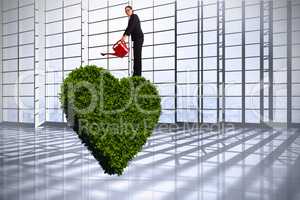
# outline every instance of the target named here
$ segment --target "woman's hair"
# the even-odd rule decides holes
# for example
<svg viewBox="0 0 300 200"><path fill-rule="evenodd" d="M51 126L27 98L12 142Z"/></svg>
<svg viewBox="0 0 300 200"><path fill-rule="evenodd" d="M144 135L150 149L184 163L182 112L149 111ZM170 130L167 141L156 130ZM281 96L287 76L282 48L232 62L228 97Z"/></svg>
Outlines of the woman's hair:
<svg viewBox="0 0 300 200"><path fill-rule="evenodd" d="M128 5L125 7L125 9L128 8L132 10L133 10L132 6Z"/></svg>

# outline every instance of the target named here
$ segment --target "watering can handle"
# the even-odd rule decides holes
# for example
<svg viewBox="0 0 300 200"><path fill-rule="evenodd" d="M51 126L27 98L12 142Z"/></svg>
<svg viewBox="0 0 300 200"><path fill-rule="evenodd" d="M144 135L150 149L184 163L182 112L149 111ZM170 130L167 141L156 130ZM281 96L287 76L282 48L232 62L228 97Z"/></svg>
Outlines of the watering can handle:
<svg viewBox="0 0 300 200"><path fill-rule="evenodd" d="M120 40L118 41L113 45L113 48L114 50L115 46L119 44L120 42L124 44L125 43L126 44L124 41Z"/></svg>

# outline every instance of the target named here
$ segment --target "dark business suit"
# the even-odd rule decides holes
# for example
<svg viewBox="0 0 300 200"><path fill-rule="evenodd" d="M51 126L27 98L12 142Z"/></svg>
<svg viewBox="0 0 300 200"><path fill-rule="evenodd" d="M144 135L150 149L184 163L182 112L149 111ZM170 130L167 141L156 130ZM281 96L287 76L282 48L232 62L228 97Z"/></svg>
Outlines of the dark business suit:
<svg viewBox="0 0 300 200"><path fill-rule="evenodd" d="M133 42L134 58L134 71L133 76L141 76L142 66L141 55L142 57L142 48L144 40L144 35L142 31L139 18L136 14L132 14L128 22L128 25L123 35L127 35L127 36L131 35L131 38Z"/></svg>

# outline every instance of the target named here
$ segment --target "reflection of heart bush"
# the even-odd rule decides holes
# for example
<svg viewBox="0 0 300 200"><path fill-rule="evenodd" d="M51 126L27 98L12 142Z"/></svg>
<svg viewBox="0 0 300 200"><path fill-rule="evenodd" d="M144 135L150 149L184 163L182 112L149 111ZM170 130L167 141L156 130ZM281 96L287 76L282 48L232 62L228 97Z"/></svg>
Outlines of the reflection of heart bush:
<svg viewBox="0 0 300 200"><path fill-rule="evenodd" d="M152 132L158 122L161 111L161 100L158 92L155 86L148 80L142 77L135 76L119 79L116 78L106 70L92 65L74 69L65 79L61 86L60 101L68 122L77 133L80 139L84 142L107 174L116 174L121 175L128 163L141 149Z"/></svg>

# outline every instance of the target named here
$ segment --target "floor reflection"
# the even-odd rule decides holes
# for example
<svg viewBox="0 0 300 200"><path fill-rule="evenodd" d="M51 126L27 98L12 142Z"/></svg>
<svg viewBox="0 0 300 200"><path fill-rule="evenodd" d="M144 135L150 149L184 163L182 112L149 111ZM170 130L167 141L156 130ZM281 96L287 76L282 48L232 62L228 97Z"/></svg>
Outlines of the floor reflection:
<svg viewBox="0 0 300 200"><path fill-rule="evenodd" d="M223 131L179 127L171 130L167 128L157 128L142 150L129 165L122 176L110 176L104 173L101 168L72 130L68 128L43 127L38 129L26 127L21 128L3 125L0 129L0 160L1 164L0 193L0 199L73 199L78 199L133 200L137 199L166 200L177 199L197 200L226 199L230 200L257 199L273 200L300 199L299 189L300 185L300 130L295 128L286 129L242 128L227 128Z"/></svg>

